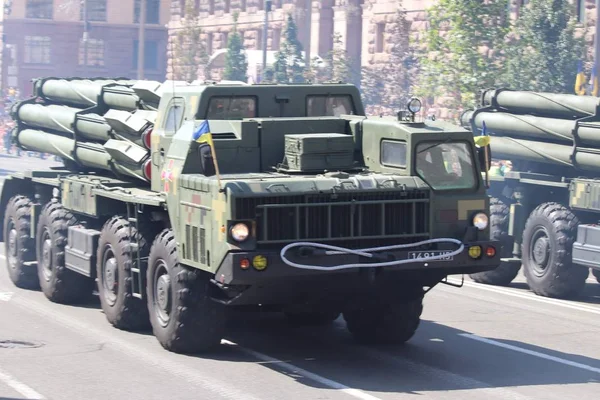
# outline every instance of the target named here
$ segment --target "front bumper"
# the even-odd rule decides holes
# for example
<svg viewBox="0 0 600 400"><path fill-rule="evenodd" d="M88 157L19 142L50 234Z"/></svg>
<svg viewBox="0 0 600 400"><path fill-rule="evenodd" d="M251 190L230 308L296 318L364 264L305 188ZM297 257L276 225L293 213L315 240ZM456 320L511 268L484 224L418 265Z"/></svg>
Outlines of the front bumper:
<svg viewBox="0 0 600 400"><path fill-rule="evenodd" d="M352 275L366 268L353 268L330 271L319 271L296 268L287 264L282 260L278 251L271 251L265 252L256 251L252 252L234 252L228 253L217 270L215 276L216 281L225 285L256 285L277 280L307 277L319 277ZM417 259L413 262L394 266L372 268L394 276L403 275L426 274L430 272L437 275L467 274L495 269L500 263L500 241L479 241L466 243L463 251L449 260L437 260L424 262ZM407 260L419 255L413 253L428 253L428 250L402 250L376 253L385 256L378 260L374 260L351 254L329 255L300 255L297 248L288 250L285 256L289 260L295 263L306 265L325 266L333 266L347 264L385 262L395 260ZM262 256L267 258L267 266L262 270L258 270L252 266L254 256ZM481 257L475 258L469 257L469 247L481 246ZM490 246L496 249L494 256L487 256L485 249ZM246 269L241 267L243 259L249 261L250 266ZM454 248L443 251L452 252Z"/></svg>

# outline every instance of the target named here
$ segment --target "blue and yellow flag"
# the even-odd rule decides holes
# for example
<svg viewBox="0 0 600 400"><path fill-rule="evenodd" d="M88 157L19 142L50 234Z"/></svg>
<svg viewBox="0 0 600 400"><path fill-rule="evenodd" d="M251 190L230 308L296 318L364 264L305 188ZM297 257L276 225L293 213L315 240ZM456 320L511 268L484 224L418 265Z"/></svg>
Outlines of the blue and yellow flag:
<svg viewBox="0 0 600 400"><path fill-rule="evenodd" d="M487 130L486 125L484 120L482 123L482 132L481 136L474 137L475 144L479 147L484 147L489 146L491 140L489 135L487 135Z"/></svg>
<svg viewBox="0 0 600 400"><path fill-rule="evenodd" d="M213 147L213 142L208 121L204 120L197 129L194 133L193 138L197 143L206 143Z"/></svg>
<svg viewBox="0 0 600 400"><path fill-rule="evenodd" d="M583 66L581 61L579 61L575 85L575 93L578 95L585 95L585 75L583 70Z"/></svg>

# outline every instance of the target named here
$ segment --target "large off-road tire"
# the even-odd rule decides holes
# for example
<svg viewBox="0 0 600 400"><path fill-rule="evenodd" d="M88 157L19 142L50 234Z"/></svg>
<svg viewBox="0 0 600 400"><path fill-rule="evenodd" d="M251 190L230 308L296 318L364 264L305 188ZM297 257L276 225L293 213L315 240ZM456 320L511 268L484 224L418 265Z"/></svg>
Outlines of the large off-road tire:
<svg viewBox="0 0 600 400"><path fill-rule="evenodd" d="M596 270L594 269L593 268L592 273L598 282L599 284L600 282L600 270Z"/></svg>
<svg viewBox="0 0 600 400"><path fill-rule="evenodd" d="M141 330L150 328L147 304L144 300L133 296L132 284L133 278L131 270L135 261L131 256L135 257L135 251L130 253L132 245L132 236L139 247L140 253L140 258L148 258L150 245L147 238L135 229L124 217L114 216L104 224L99 239L97 253L97 266L98 292L102 308L108 321L117 328L125 330Z"/></svg>
<svg viewBox="0 0 600 400"><path fill-rule="evenodd" d="M24 264L35 261L36 254L34 240L30 237L31 221L31 210L32 204L31 199L25 196L19 195L11 198L8 202L5 210L4 221L4 242L7 268L10 279L17 287L25 289L39 289L39 281L36 266Z"/></svg>
<svg viewBox="0 0 600 400"><path fill-rule="evenodd" d="M522 259L525 277L531 290L538 295L547 297L564 298L577 294L582 290L589 273L589 269L572 263L572 247L577 234L578 218L566 207L557 203L545 203L538 206L530 215L526 223L523 234L522 253Z"/></svg>
<svg viewBox="0 0 600 400"><path fill-rule="evenodd" d="M498 198L491 197L490 202L490 238L493 240L500 240L501 248L499 253L502 258L512 258L512 242L508 235L510 210L508 206ZM469 275L475 282L493 285L505 286L511 283L517 275L521 267L521 262L501 262L497 269L471 274Z"/></svg>
<svg viewBox="0 0 600 400"><path fill-rule="evenodd" d="M203 272L180 264L177 251L175 238L171 229L164 229L156 238L151 248L148 262L147 275L147 296L150 319L155 337L165 349L178 353L196 353L210 350L219 345L224 334L227 321L227 310L225 306L214 301L210 297L210 278Z"/></svg>
<svg viewBox="0 0 600 400"><path fill-rule="evenodd" d="M36 251L38 263L38 275L41 288L46 297L53 302L66 304L79 302L90 299L92 294L94 281L90 278L68 269L65 265L65 247L67 243L68 227L78 224L76 218L58 202L54 200L44 206L39 217L36 236Z"/></svg>
<svg viewBox="0 0 600 400"><path fill-rule="evenodd" d="M409 340L415 333L420 323L420 318L423 308L423 297L404 302L373 305L365 306L361 308L345 311L343 314L348 329L356 341L362 344L402 344Z"/></svg>
<svg viewBox="0 0 600 400"><path fill-rule="evenodd" d="M290 323L294 325L303 326L318 326L331 324L334 321L342 314L338 311L291 311L287 310L289 311L284 311L284 315L286 316Z"/></svg>

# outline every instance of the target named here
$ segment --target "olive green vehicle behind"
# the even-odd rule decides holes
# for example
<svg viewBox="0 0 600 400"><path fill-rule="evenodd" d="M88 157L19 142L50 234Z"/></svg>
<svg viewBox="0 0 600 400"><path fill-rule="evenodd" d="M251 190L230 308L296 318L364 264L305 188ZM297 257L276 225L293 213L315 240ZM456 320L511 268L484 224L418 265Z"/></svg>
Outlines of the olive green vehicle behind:
<svg viewBox="0 0 600 400"><path fill-rule="evenodd" d="M309 85L250 85L239 83L195 83L134 81L111 79L89 81L49 78L35 82L36 96L15 106L12 117L19 123L11 135L19 147L60 155L68 167L15 174L5 181L0 200L5 213L3 235L11 279L18 287L40 288L51 301L74 304L90 296L96 284L105 317L117 328L132 330L150 327L164 348L178 352L197 352L213 347L227 334L226 326L234 310L282 310L292 323L319 324L331 322L342 313L349 330L359 342L406 342L418 328L424 294L449 275L490 271L500 264L495 241L490 241L487 212L489 203L481 173L481 149L476 148L470 131L440 122L415 122L414 113L404 111L397 119L366 118L357 87L343 84Z"/></svg>
<svg viewBox="0 0 600 400"><path fill-rule="evenodd" d="M531 290L538 295L559 298L576 296L582 292L590 271L600 281L600 164L600 100L596 97L497 89L483 91L479 108L462 114L461 124L479 136L484 124L490 137L492 158L512 161L512 169L508 172L490 177L491 213L491 235L502 242L502 263L497 269L471 275L477 282L498 285L508 285L517 275L521 267Z"/></svg>

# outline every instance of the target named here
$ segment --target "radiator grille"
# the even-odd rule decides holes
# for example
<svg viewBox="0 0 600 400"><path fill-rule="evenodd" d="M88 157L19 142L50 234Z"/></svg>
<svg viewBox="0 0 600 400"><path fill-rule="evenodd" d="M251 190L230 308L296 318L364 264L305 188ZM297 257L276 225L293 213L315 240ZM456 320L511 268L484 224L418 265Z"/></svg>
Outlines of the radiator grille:
<svg viewBox="0 0 600 400"><path fill-rule="evenodd" d="M298 241L315 241L340 245L344 243L356 246L373 246L422 240L429 237L429 191L387 191L389 192L339 193L334 197L330 194L315 194L292 196L277 196L246 198L236 198L234 214L235 219L254 219L257 223L257 236L259 245L282 244Z"/></svg>

